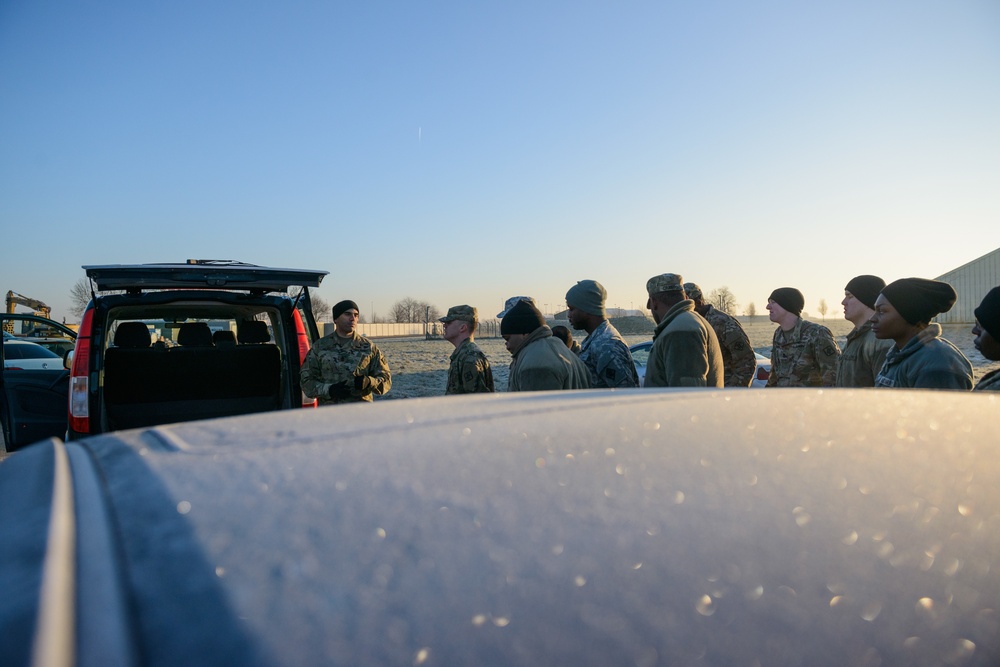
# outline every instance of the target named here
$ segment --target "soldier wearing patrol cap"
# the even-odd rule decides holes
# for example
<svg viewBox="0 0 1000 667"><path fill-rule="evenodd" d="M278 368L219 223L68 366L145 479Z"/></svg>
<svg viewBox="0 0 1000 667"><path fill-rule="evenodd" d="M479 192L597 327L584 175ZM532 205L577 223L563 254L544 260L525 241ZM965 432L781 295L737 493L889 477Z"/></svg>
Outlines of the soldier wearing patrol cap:
<svg viewBox="0 0 1000 667"><path fill-rule="evenodd" d="M693 301L695 312L705 318L715 331L722 351L724 370L724 387L748 387L752 381L756 367L756 358L748 336L736 318L704 302L701 288L696 283L688 282L683 285L687 297Z"/></svg>
<svg viewBox="0 0 1000 667"><path fill-rule="evenodd" d="M680 275L665 273L648 279L646 286L648 296L647 307L652 313L656 326L643 387L699 387L723 387L724 364L718 338L709 323L694 311L694 302L686 298L683 286L683 280Z"/></svg>
<svg viewBox="0 0 1000 667"><path fill-rule="evenodd" d="M468 305L459 305L450 308L445 316L438 320L444 324L443 337L456 347L451 356L447 384L445 394L484 393L494 391L494 381L490 364L486 356L474 342L474 334L478 321L477 309Z"/></svg>

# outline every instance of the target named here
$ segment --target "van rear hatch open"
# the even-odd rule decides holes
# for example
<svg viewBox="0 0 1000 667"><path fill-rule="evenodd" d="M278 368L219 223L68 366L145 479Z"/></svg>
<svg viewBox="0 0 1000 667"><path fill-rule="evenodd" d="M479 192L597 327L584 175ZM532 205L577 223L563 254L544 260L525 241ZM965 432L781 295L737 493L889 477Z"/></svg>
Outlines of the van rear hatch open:
<svg viewBox="0 0 1000 667"><path fill-rule="evenodd" d="M154 290L188 288L243 290L258 292L286 292L290 286L318 287L328 272L315 270L265 267L224 260L188 260L188 263L176 263L125 265L92 265L83 267L87 276L95 283L97 291L116 291L137 292L145 290Z"/></svg>

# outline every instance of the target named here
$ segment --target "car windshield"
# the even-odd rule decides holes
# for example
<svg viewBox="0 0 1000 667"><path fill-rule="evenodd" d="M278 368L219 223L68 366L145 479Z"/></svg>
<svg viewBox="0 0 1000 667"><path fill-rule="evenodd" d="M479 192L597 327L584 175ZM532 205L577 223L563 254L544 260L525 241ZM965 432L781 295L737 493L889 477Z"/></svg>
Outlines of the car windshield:
<svg viewBox="0 0 1000 667"><path fill-rule="evenodd" d="M4 345L4 354L6 359L21 359L60 358L58 355L40 345L25 341L17 341L5 340Z"/></svg>

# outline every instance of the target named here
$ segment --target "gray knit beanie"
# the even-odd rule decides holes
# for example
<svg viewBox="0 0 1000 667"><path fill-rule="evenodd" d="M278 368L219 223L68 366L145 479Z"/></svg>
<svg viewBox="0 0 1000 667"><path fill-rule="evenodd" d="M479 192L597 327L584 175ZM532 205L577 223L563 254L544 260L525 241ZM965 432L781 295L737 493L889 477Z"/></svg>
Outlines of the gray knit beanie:
<svg viewBox="0 0 1000 667"><path fill-rule="evenodd" d="M598 282L590 279L578 281L566 294L566 304L595 316L606 317L605 307L606 289Z"/></svg>

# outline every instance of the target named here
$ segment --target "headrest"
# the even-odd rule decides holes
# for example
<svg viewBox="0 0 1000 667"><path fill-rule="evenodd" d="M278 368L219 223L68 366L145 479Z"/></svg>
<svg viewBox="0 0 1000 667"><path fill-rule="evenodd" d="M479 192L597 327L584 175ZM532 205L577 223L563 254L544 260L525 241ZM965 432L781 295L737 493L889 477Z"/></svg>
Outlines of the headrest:
<svg viewBox="0 0 1000 667"><path fill-rule="evenodd" d="M236 335L230 330L218 330L213 333L212 338L213 343L218 347L231 347L236 345Z"/></svg>
<svg viewBox="0 0 1000 667"><path fill-rule="evenodd" d="M212 333L207 322L185 322L180 327L177 339L178 344L182 346L212 346Z"/></svg>
<svg viewBox="0 0 1000 667"><path fill-rule="evenodd" d="M258 320L245 320L240 323L238 331L239 344L248 344L265 343L270 342L271 338L267 328L266 322Z"/></svg>
<svg viewBox="0 0 1000 667"><path fill-rule="evenodd" d="M121 348L148 348L151 344L151 339L150 332L146 324L142 322L131 321L118 323L114 338L114 346Z"/></svg>

